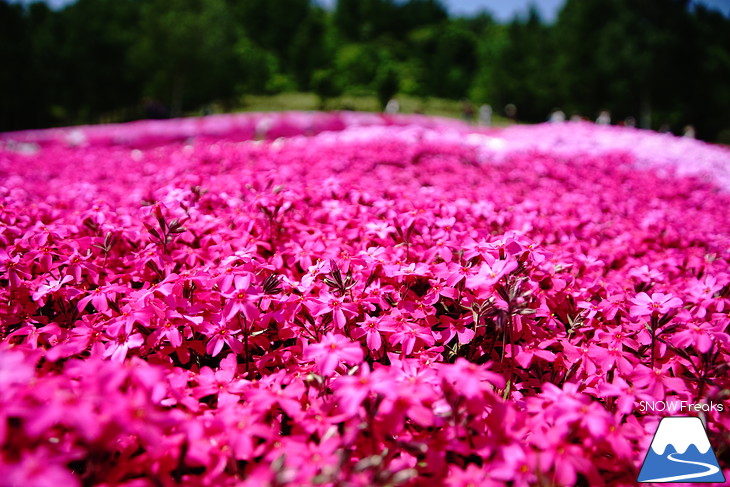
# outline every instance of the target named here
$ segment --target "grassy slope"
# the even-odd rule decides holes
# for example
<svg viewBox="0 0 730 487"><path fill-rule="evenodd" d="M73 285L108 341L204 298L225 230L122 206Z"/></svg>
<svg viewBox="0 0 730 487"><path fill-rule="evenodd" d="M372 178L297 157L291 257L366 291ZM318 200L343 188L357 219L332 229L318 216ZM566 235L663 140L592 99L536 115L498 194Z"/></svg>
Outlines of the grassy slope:
<svg viewBox="0 0 730 487"><path fill-rule="evenodd" d="M319 98L313 93L283 93L275 95L251 95L243 97L237 110L250 111L314 110L321 109ZM403 95L397 96L402 113L422 113L428 115L462 118L462 102L458 101L435 98L419 98ZM351 110L376 112L380 110L376 97L371 95L345 95L327 101L323 109L330 110L353 109ZM509 124L505 118L498 116L493 116L493 125L499 126Z"/></svg>

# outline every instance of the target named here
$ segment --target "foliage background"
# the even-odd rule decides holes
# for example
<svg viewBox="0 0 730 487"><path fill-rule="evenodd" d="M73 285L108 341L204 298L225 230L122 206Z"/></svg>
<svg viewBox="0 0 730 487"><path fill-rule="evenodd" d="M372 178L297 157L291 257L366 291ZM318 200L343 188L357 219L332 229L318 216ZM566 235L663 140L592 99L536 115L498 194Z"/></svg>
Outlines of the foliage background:
<svg viewBox="0 0 730 487"><path fill-rule="evenodd" d="M730 143L730 19L685 0L567 0L556 21L547 25L536 10L503 24L484 13L468 17L451 17L437 0L338 0L330 11L309 0L79 0L55 11L42 2L25 6L1 0L0 9L0 121L0 131L71 124L126 120L245 108L246 97L290 93L315 93L324 108L348 108L348 103L326 104L332 98L369 96L382 105L393 95L426 100L433 98L491 104L499 115L508 102L517 105L519 121L543 121L554 107L593 119L600 109L609 109L615 121L634 116L643 127L667 127L679 134L687 123L696 127L699 138Z"/></svg>

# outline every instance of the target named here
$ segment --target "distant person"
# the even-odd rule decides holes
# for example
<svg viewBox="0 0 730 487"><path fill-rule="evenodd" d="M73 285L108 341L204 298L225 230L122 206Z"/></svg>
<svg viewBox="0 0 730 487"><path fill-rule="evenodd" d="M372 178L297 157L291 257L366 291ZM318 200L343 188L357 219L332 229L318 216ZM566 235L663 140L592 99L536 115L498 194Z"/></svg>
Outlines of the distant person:
<svg viewBox="0 0 730 487"><path fill-rule="evenodd" d="M473 104L468 100L464 100L462 107L462 113L464 120L471 123L474 120L475 112Z"/></svg>
<svg viewBox="0 0 730 487"><path fill-rule="evenodd" d="M696 133L695 129L693 125L686 125L684 128L683 132L683 136L688 138L692 138L692 139L696 138Z"/></svg>
<svg viewBox="0 0 730 487"><path fill-rule="evenodd" d="M660 133L668 134L671 133L671 128L669 124L665 123L664 123L660 125L659 130Z"/></svg>
<svg viewBox="0 0 730 487"><path fill-rule="evenodd" d="M166 119L170 117L170 113L166 106L158 100L151 98L145 98L143 101L145 116L149 119Z"/></svg>
<svg viewBox="0 0 730 487"><path fill-rule="evenodd" d="M488 104L482 104L479 109L479 124L483 126L491 126L492 122L492 111L493 113L492 107Z"/></svg>
<svg viewBox="0 0 730 487"><path fill-rule="evenodd" d="M587 120L581 115L576 113L571 116L570 121L575 122L581 122Z"/></svg>
<svg viewBox="0 0 730 487"><path fill-rule="evenodd" d="M624 122L624 126L632 128L635 128L637 123L635 118L633 116L629 116L625 118Z"/></svg>
<svg viewBox="0 0 730 487"><path fill-rule="evenodd" d="M400 105L396 98L391 98L387 103L385 107L385 113L390 114L396 114L400 112Z"/></svg>
<svg viewBox="0 0 730 487"><path fill-rule="evenodd" d="M602 110L599 114L596 120L596 123L600 125L610 125L611 123L611 116L609 111L607 110Z"/></svg>
<svg viewBox="0 0 730 487"><path fill-rule="evenodd" d="M517 109L516 105L510 103L505 106L505 114L508 119L512 122L516 122L517 113Z"/></svg>
<svg viewBox="0 0 730 487"><path fill-rule="evenodd" d="M566 118L566 116L564 112L558 108L554 108L552 112L550 114L548 120L551 123L561 123L565 122Z"/></svg>

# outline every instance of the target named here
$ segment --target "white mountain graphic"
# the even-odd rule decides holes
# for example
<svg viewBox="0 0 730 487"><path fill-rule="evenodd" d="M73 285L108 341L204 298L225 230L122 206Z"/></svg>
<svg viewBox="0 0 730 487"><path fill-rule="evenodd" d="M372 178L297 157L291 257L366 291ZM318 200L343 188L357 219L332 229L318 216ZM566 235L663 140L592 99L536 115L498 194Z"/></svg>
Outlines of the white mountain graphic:
<svg viewBox="0 0 730 487"><path fill-rule="evenodd" d="M688 481L707 483L724 482L725 478L719 466L700 418L694 417L665 417L660 422L637 479L639 483L650 482L657 482L670 483Z"/></svg>
<svg viewBox="0 0 730 487"><path fill-rule="evenodd" d="M667 446L671 444L675 449L678 454L684 454L690 445L694 445L700 453L705 454L711 447L703 426L700 419L696 417L671 417L661 421L651 446L652 450L659 455L663 455Z"/></svg>

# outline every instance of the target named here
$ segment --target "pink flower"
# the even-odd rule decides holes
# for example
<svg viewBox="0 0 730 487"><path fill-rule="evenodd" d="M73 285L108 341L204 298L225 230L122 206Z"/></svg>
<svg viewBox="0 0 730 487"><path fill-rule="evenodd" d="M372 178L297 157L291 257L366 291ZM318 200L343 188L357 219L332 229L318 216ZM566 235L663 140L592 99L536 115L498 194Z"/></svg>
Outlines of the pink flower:
<svg viewBox="0 0 730 487"><path fill-rule="evenodd" d="M447 316L442 316L441 321L449 327L442 332L442 339L444 343L449 343L457 335L459 345L460 344L465 344L470 342L475 336L475 331L471 328L467 327L463 320L455 320ZM474 326L472 319L472 327Z"/></svg>
<svg viewBox="0 0 730 487"><path fill-rule="evenodd" d="M563 323L559 320L557 315L548 305L548 304L544 298L542 298L539 306L536 310L534 316L538 318L543 318L543 323L546 328L551 330L564 328Z"/></svg>
<svg viewBox="0 0 730 487"><path fill-rule="evenodd" d="M5 485L12 486L56 487L61 485L71 487L81 486L79 479L63 464L67 462L62 458L57 458L45 447L40 447L36 450L19 453L21 457L18 464L0 462L0 474Z"/></svg>
<svg viewBox="0 0 730 487"><path fill-rule="evenodd" d="M65 284L74 278L68 274L61 279L57 280L52 280L45 284L41 285L38 289L33 295L33 300L38 302L41 306L45 304L45 296L56 292Z"/></svg>
<svg viewBox="0 0 730 487"><path fill-rule="evenodd" d="M206 347L206 353L212 356L218 355L226 343L237 354L241 353L243 349L243 345L237 335L242 331L233 327L232 322L225 321L222 317L218 316L214 322L202 323L203 332L209 337Z"/></svg>
<svg viewBox="0 0 730 487"><path fill-rule="evenodd" d="M21 256L19 255L12 256L6 252L3 248L0 248L0 270L7 279L12 287L18 287L23 280L31 278L31 274L27 272L21 260Z"/></svg>
<svg viewBox="0 0 730 487"><path fill-rule="evenodd" d="M665 314L670 311L681 307L683 303L681 299L675 297L671 294L653 293L651 297L645 292L641 292L631 301L635 304L630 309L631 316L638 317L654 314Z"/></svg>
<svg viewBox="0 0 730 487"><path fill-rule="evenodd" d="M113 361L123 362L130 349L141 347L144 343L144 339L141 334L137 333L126 334L122 332L119 335L112 337L112 341L108 343L106 350L104 353L104 357L110 357Z"/></svg>
<svg viewBox="0 0 730 487"><path fill-rule="evenodd" d="M702 323L692 322L684 325L683 329L674 334L671 340L672 344L678 348L685 349L690 346L694 346L700 353L707 353L711 348L713 344L713 339L717 335L722 335L723 324L714 326L710 323Z"/></svg>
<svg viewBox="0 0 730 487"><path fill-rule="evenodd" d="M233 287L229 293L224 295L228 299L224 309L224 315L226 320L231 320L237 313L241 312L249 320L254 320L257 316L257 310L255 305L249 301L251 292L250 287L250 275L238 275L233 278Z"/></svg>
<svg viewBox="0 0 730 487"><path fill-rule="evenodd" d="M488 469L481 468L474 464L470 464L464 470L454 465L450 465L449 472L446 482L446 487L494 487L503 485L502 483L492 479Z"/></svg>
<svg viewBox="0 0 730 487"><path fill-rule="evenodd" d="M462 358L458 358L454 364L441 364L439 371L441 377L453 384L458 392L467 398L472 399L482 397L485 392L491 392L496 388L505 388L505 380L501 375L487 369L487 366L474 364Z"/></svg>
<svg viewBox="0 0 730 487"><path fill-rule="evenodd" d="M446 283L440 279L430 279L429 282L431 286L429 290L423 299L423 304L433 305L437 303L442 297L456 299L458 294L458 292L454 288L446 286Z"/></svg>
<svg viewBox="0 0 730 487"><path fill-rule="evenodd" d="M487 132L458 122L406 115L343 113L242 114L0 134L0 483L34 486L90 484L148 487L160 478L166 484L199 486L420 485L444 487L635 484L637 455L646 451L659 419L640 402L719 401L730 383L723 367L730 360L728 218L728 148L649 132L579 123L514 126ZM714 434L730 429L728 417L708 412Z"/></svg>
<svg viewBox="0 0 730 487"><path fill-rule="evenodd" d="M384 373L371 373L370 368L367 364L363 364L360 369L358 375L347 375L339 376L333 385L336 397L343 414L349 417L356 415L364 400L372 393L376 393L379 391L385 391L389 388L398 387L390 374Z"/></svg>
<svg viewBox="0 0 730 487"><path fill-rule="evenodd" d="M346 302L344 297L339 297L326 293L321 293L322 299L317 299L310 301L306 304L314 316L320 316L328 313L332 313L333 322L338 329L342 329L347 322L347 318L356 315L357 310L356 306L351 303Z"/></svg>
<svg viewBox="0 0 730 487"><path fill-rule="evenodd" d="M624 311L625 302L622 296L618 295L609 295L606 299L601 301L598 305L598 309L602 312L603 315L606 320L612 320L616 317L619 312Z"/></svg>
<svg viewBox="0 0 730 487"><path fill-rule="evenodd" d="M617 410L622 414L627 415L633 412L640 401L653 401L654 397L644 392L638 391L621 377L617 377L611 383L603 381L597 388L596 395L601 398L615 398Z"/></svg>
<svg viewBox="0 0 730 487"><path fill-rule="evenodd" d="M90 302L98 312L105 313L109 310L109 300L114 301L119 293L125 292L127 289L122 286L114 284L100 287L92 291L85 297L80 300L77 306L79 311L82 312Z"/></svg>
<svg viewBox="0 0 730 487"><path fill-rule="evenodd" d="M17 350L9 349L4 345L0 345L0 387L6 390L14 386L27 384L32 379L35 374L35 362L29 358L26 353Z"/></svg>
<svg viewBox="0 0 730 487"><path fill-rule="evenodd" d="M652 369L643 365L637 365L630 377L635 387L643 389L655 398L663 400L666 396L668 391L676 393L682 393L688 390L687 386L683 380L677 377L673 377L667 367L656 368Z"/></svg>
<svg viewBox="0 0 730 487"><path fill-rule="evenodd" d="M417 342L428 346L434 345L435 341L434 335L432 329L428 327L421 326L416 323L405 321L400 328L391 335L389 340L392 345L401 344L401 349L404 355L410 355L414 349Z"/></svg>
<svg viewBox="0 0 730 487"><path fill-rule="evenodd" d="M188 327L201 325L205 319L201 316L187 316L168 308L165 312L165 315L161 317L157 325L157 329L150 334L147 341L150 346L156 346L162 339L167 339L172 346L177 348L181 346L183 341L183 334Z"/></svg>
<svg viewBox="0 0 730 487"><path fill-rule="evenodd" d="M353 342L341 335L330 332L326 334L322 340L318 343L312 344L306 347L303 355L304 361L315 361L315 369L321 375L326 376L330 376L336 369L342 363L351 365L360 363L364 357L363 351L359 344Z"/></svg>
<svg viewBox="0 0 730 487"><path fill-rule="evenodd" d="M478 271L475 275L471 275L466 278L466 286L481 293L488 291L504 276L517 269L517 262L512 259L508 260L496 260L489 264L485 263L480 266Z"/></svg>
<svg viewBox="0 0 730 487"><path fill-rule="evenodd" d="M354 329L352 333L353 338L361 338L362 336L366 336L366 342L369 349L375 351L380 350L382 343L382 333L387 332L389 333L395 331L396 328L385 320L368 316L366 316L364 321L360 323L358 328Z"/></svg>
<svg viewBox="0 0 730 487"><path fill-rule="evenodd" d="M197 377L198 386L192 389L192 393L194 397L199 398L209 395L218 394L218 405L221 407L237 403L240 397L237 395L245 390L245 381L240 381L234 380L237 367L236 354L229 354L221 361L221 365L218 370L214 371L208 367L203 367Z"/></svg>
<svg viewBox="0 0 730 487"><path fill-rule="evenodd" d="M599 310L599 306L594 303L587 301L582 301L577 304L578 308L585 310L585 316L587 319L591 319L595 317Z"/></svg>
<svg viewBox="0 0 730 487"><path fill-rule="evenodd" d="M548 362L554 362L557 358L554 352L543 349L551 345L549 342L543 342L535 346L531 344L524 346L520 345L516 346L517 352L515 355L516 362L523 368L528 368L533 361L535 356Z"/></svg>

